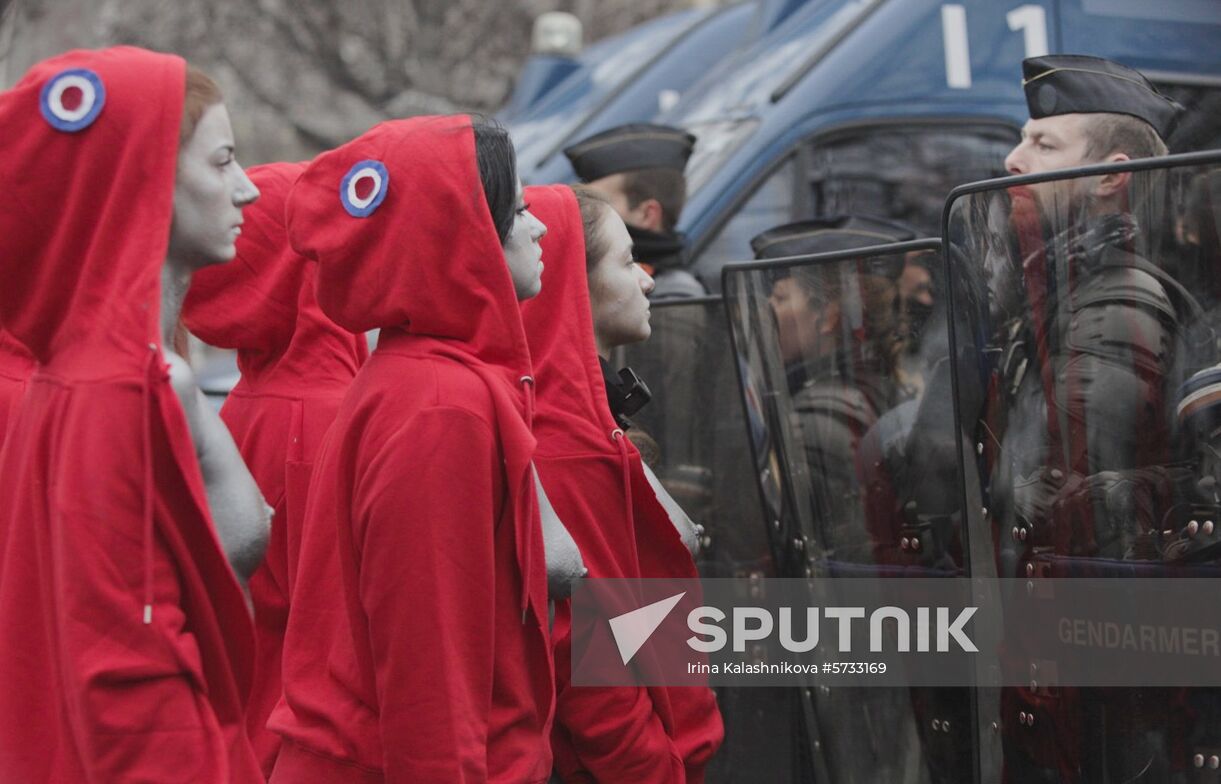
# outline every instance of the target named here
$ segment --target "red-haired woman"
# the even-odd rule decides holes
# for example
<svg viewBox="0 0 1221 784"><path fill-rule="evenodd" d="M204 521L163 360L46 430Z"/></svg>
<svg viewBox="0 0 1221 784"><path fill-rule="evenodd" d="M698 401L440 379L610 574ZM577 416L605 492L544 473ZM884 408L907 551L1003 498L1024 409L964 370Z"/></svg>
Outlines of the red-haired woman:
<svg viewBox="0 0 1221 784"><path fill-rule="evenodd" d="M178 58L131 48L71 52L36 64L0 103L0 323L38 361L0 457L0 661L7 686L0 690L0 780L18 782L257 782L262 778L242 724L252 633L244 598L229 563L257 562L267 522L261 499L218 419L208 417L185 363L169 349L182 293L193 268L232 259L243 207L259 195L236 162L230 122L213 84ZM209 502L226 520L222 547Z"/></svg>

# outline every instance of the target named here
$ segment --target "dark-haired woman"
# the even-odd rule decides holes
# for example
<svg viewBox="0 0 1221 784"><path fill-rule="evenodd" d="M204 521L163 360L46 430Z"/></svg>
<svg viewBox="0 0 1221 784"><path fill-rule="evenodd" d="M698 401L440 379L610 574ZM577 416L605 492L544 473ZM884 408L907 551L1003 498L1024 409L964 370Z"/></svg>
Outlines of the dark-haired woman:
<svg viewBox="0 0 1221 784"><path fill-rule="evenodd" d="M615 346L644 340L650 335L648 294L653 281L633 260L631 239L621 218L606 200L582 189L555 186L527 189L526 196L550 228L544 247L549 266L544 293L522 307L539 386L535 431L538 442L536 465L555 508L576 541L592 578L695 578L693 525L652 479L635 448L626 438L608 400L600 362ZM557 689L553 746L556 770L565 782L632 782L636 784L678 784L703 781L704 769L723 736L722 722L710 690L697 687L573 687L570 607L562 602L557 608L554 635Z"/></svg>
<svg viewBox="0 0 1221 784"><path fill-rule="evenodd" d="M380 328L379 345L356 376L319 456L311 485L297 562L289 565L292 589L283 668L284 695L269 725L285 738L271 780L290 784L364 782L543 782L550 773L549 731L554 690L547 624L547 577L532 466L533 373L517 302L540 291L542 226L522 200L508 133L458 117L429 117L385 123L311 163L288 196L287 226L294 248L319 262L318 300L332 320L354 333Z"/></svg>
<svg viewBox="0 0 1221 784"><path fill-rule="evenodd" d="M0 456L0 670L0 782L255 782L263 780L243 727L243 696L248 686L252 633L246 603L225 554L257 561L265 510L227 435L188 410L200 396L183 361L169 350L181 285L197 267L231 260L242 209L259 195L236 161L230 121L214 84L176 57L125 47L70 53L38 63L0 102L0 322L38 361ZM229 513L224 549L212 522Z"/></svg>

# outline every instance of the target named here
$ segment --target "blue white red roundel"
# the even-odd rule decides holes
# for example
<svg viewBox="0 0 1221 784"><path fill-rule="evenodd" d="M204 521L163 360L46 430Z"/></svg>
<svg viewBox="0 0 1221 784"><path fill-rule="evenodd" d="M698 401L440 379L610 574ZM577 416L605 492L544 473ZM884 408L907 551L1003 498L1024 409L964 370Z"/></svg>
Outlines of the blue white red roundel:
<svg viewBox="0 0 1221 784"><path fill-rule="evenodd" d="M364 160L355 164L343 178L340 189L340 198L346 211L354 217L365 218L372 214L382 203L387 193L389 185L389 174L384 164L375 160Z"/></svg>
<svg viewBox="0 0 1221 784"><path fill-rule="evenodd" d="M78 132L90 126L97 118L105 105L106 93L103 82L95 72L88 69L76 68L62 71L47 81L41 92L40 99L41 113L48 123L58 130L66 132Z"/></svg>

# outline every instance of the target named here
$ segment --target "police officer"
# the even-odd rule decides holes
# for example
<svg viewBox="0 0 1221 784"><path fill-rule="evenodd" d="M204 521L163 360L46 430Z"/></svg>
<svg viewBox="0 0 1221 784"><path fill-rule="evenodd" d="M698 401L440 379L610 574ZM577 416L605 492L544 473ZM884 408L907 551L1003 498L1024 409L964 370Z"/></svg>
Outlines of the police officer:
<svg viewBox="0 0 1221 784"><path fill-rule="evenodd" d="M840 263L776 267L769 303L777 330L778 350L784 365L791 406L790 424L798 445L788 454L804 458L812 486L813 525L820 548L836 559L860 563L872 562L858 482L854 467L860 440L871 426L905 395L896 375L901 336L898 278L904 268L904 256L896 254L851 270ZM839 216L795 222L769 229L751 240L756 259L762 260L847 250L913 239L916 233L902 224L864 216ZM794 553L794 576L804 575L803 552Z"/></svg>
<svg viewBox="0 0 1221 784"><path fill-rule="evenodd" d="M1001 576L1107 575L1105 560L1155 560L1165 557L1164 526L1172 523L1177 494L1173 463L1172 382L1178 366L1192 363L1190 331L1200 309L1190 293L1141 251L1154 227L1141 225L1132 211L1133 174L1121 173L1064 179L1010 188L1006 235L1009 265L989 270L997 363L984 416L1001 443L991 465L991 509L1000 532ZM1148 690L1049 690L1034 683L1029 687L1002 691L1006 776L1009 781L1167 780L1183 761L1172 759L1181 743L1172 728L1185 726L1177 696ZM1165 139L1182 107L1160 94L1139 72L1103 59L1073 55L1052 55L1023 61L1023 85L1031 118L1005 164L1013 175L1165 155ZM1021 639L1011 639L1009 651L1018 652Z"/></svg>
<svg viewBox="0 0 1221 784"><path fill-rule="evenodd" d="M898 441L910 426L916 401L905 400L911 392L901 380L898 365L904 342L912 331L902 289L903 275L916 259L911 253L891 252L833 262L774 267L769 303L776 326L777 351L785 366L789 407L787 422L793 443L785 450L790 464L784 467L790 481L805 475L810 485L812 520L799 520L812 528L814 543L787 532L783 541L803 543L785 548L784 576L805 577L806 558L820 558L864 575L866 566L893 564L903 523L893 514L882 521L869 513L879 501L863 468L868 441ZM959 690L948 693L925 689L874 688L815 690L802 694L815 717L825 719L834 731L824 732L815 751L839 769L857 759L863 743L889 747L891 753L869 759L870 780L891 781L912 773L905 763L917 753L901 745L913 742L913 734L896 728L912 726L927 780L939 783L967 780L971 768L970 748L952 734L930 731L930 727L969 727L970 698ZM843 251L917 239L916 231L901 223L851 214L803 221L772 228L753 238L751 245L758 260ZM906 564L921 563L937 550L931 537L924 538L925 549L902 548ZM910 479L913 472L879 462L879 466L892 468L895 485ZM907 293L912 297L925 295L931 312L931 292L914 285ZM786 400L774 389L768 398ZM804 460L804 466L792 466L792 460Z"/></svg>
<svg viewBox="0 0 1221 784"><path fill-rule="evenodd" d="M1118 162L1167 154L1165 140L1183 107L1163 95L1138 71L1105 59L1080 55L1049 55L1023 60L1023 87L1030 116L1022 131L1022 141L1006 156L1005 167L1012 174L1031 174L1098 163Z"/></svg>
<svg viewBox="0 0 1221 784"><path fill-rule="evenodd" d="M605 130L563 150L579 178L606 197L624 220L632 238L637 259L654 278L655 286L650 295L651 300L704 296L707 292L702 284L686 269L685 238L674 230L686 201L685 166L697 140L693 135L677 128L651 124L629 124Z"/></svg>
<svg viewBox="0 0 1221 784"><path fill-rule="evenodd" d="M1000 388L1015 391L1007 402L1008 448L994 475L998 492L1021 487L997 506L1020 528L1048 516L1053 505L1081 521L1110 519L1105 531L1086 524L1088 544L1057 539L1057 547L1085 547L1104 557L1133 557L1156 526L1149 473L1168 461L1169 437L1165 386L1184 335L1184 324L1195 300L1166 273L1136 252L1143 229L1128 209L1129 175L1124 173L1047 182L1010 190L1010 236L1019 238L1008 277L998 286L1025 289L1027 303L1016 320L1002 327L1007 359ZM1181 107L1158 93L1138 72L1105 60L1071 54L1026 59L1023 82L1031 118L1005 164L1012 174L1028 174L1093 163L1116 162L1165 154L1164 138ZM1067 536L1066 526L1041 526L1040 536ZM1119 500L1118 493L1135 493L1139 496Z"/></svg>

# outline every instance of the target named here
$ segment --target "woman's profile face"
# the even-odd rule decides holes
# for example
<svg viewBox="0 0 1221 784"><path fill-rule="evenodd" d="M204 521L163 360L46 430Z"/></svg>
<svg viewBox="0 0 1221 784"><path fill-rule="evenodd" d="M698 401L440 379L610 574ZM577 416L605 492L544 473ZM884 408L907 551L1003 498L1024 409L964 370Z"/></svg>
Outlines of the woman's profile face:
<svg viewBox="0 0 1221 784"><path fill-rule="evenodd" d="M651 333L649 300L647 296L654 286L653 280L633 259L631 238L621 217L608 206L603 212L598 231L607 250L597 261L588 275L596 342L601 352L617 346L646 340Z"/></svg>
<svg viewBox="0 0 1221 784"><path fill-rule="evenodd" d="M180 148L175 186L169 256L193 269L232 260L236 254L235 244L243 221L242 208L256 200L260 193L237 162L229 115L224 105L218 103L208 107L200 118L192 135Z"/></svg>
<svg viewBox="0 0 1221 784"><path fill-rule="evenodd" d="M518 301L534 298L541 290L541 275L543 270L541 240L547 230L546 226L529 211L529 206L522 201L522 185L518 179L516 189L516 204L513 225L504 243L505 259L512 278Z"/></svg>

